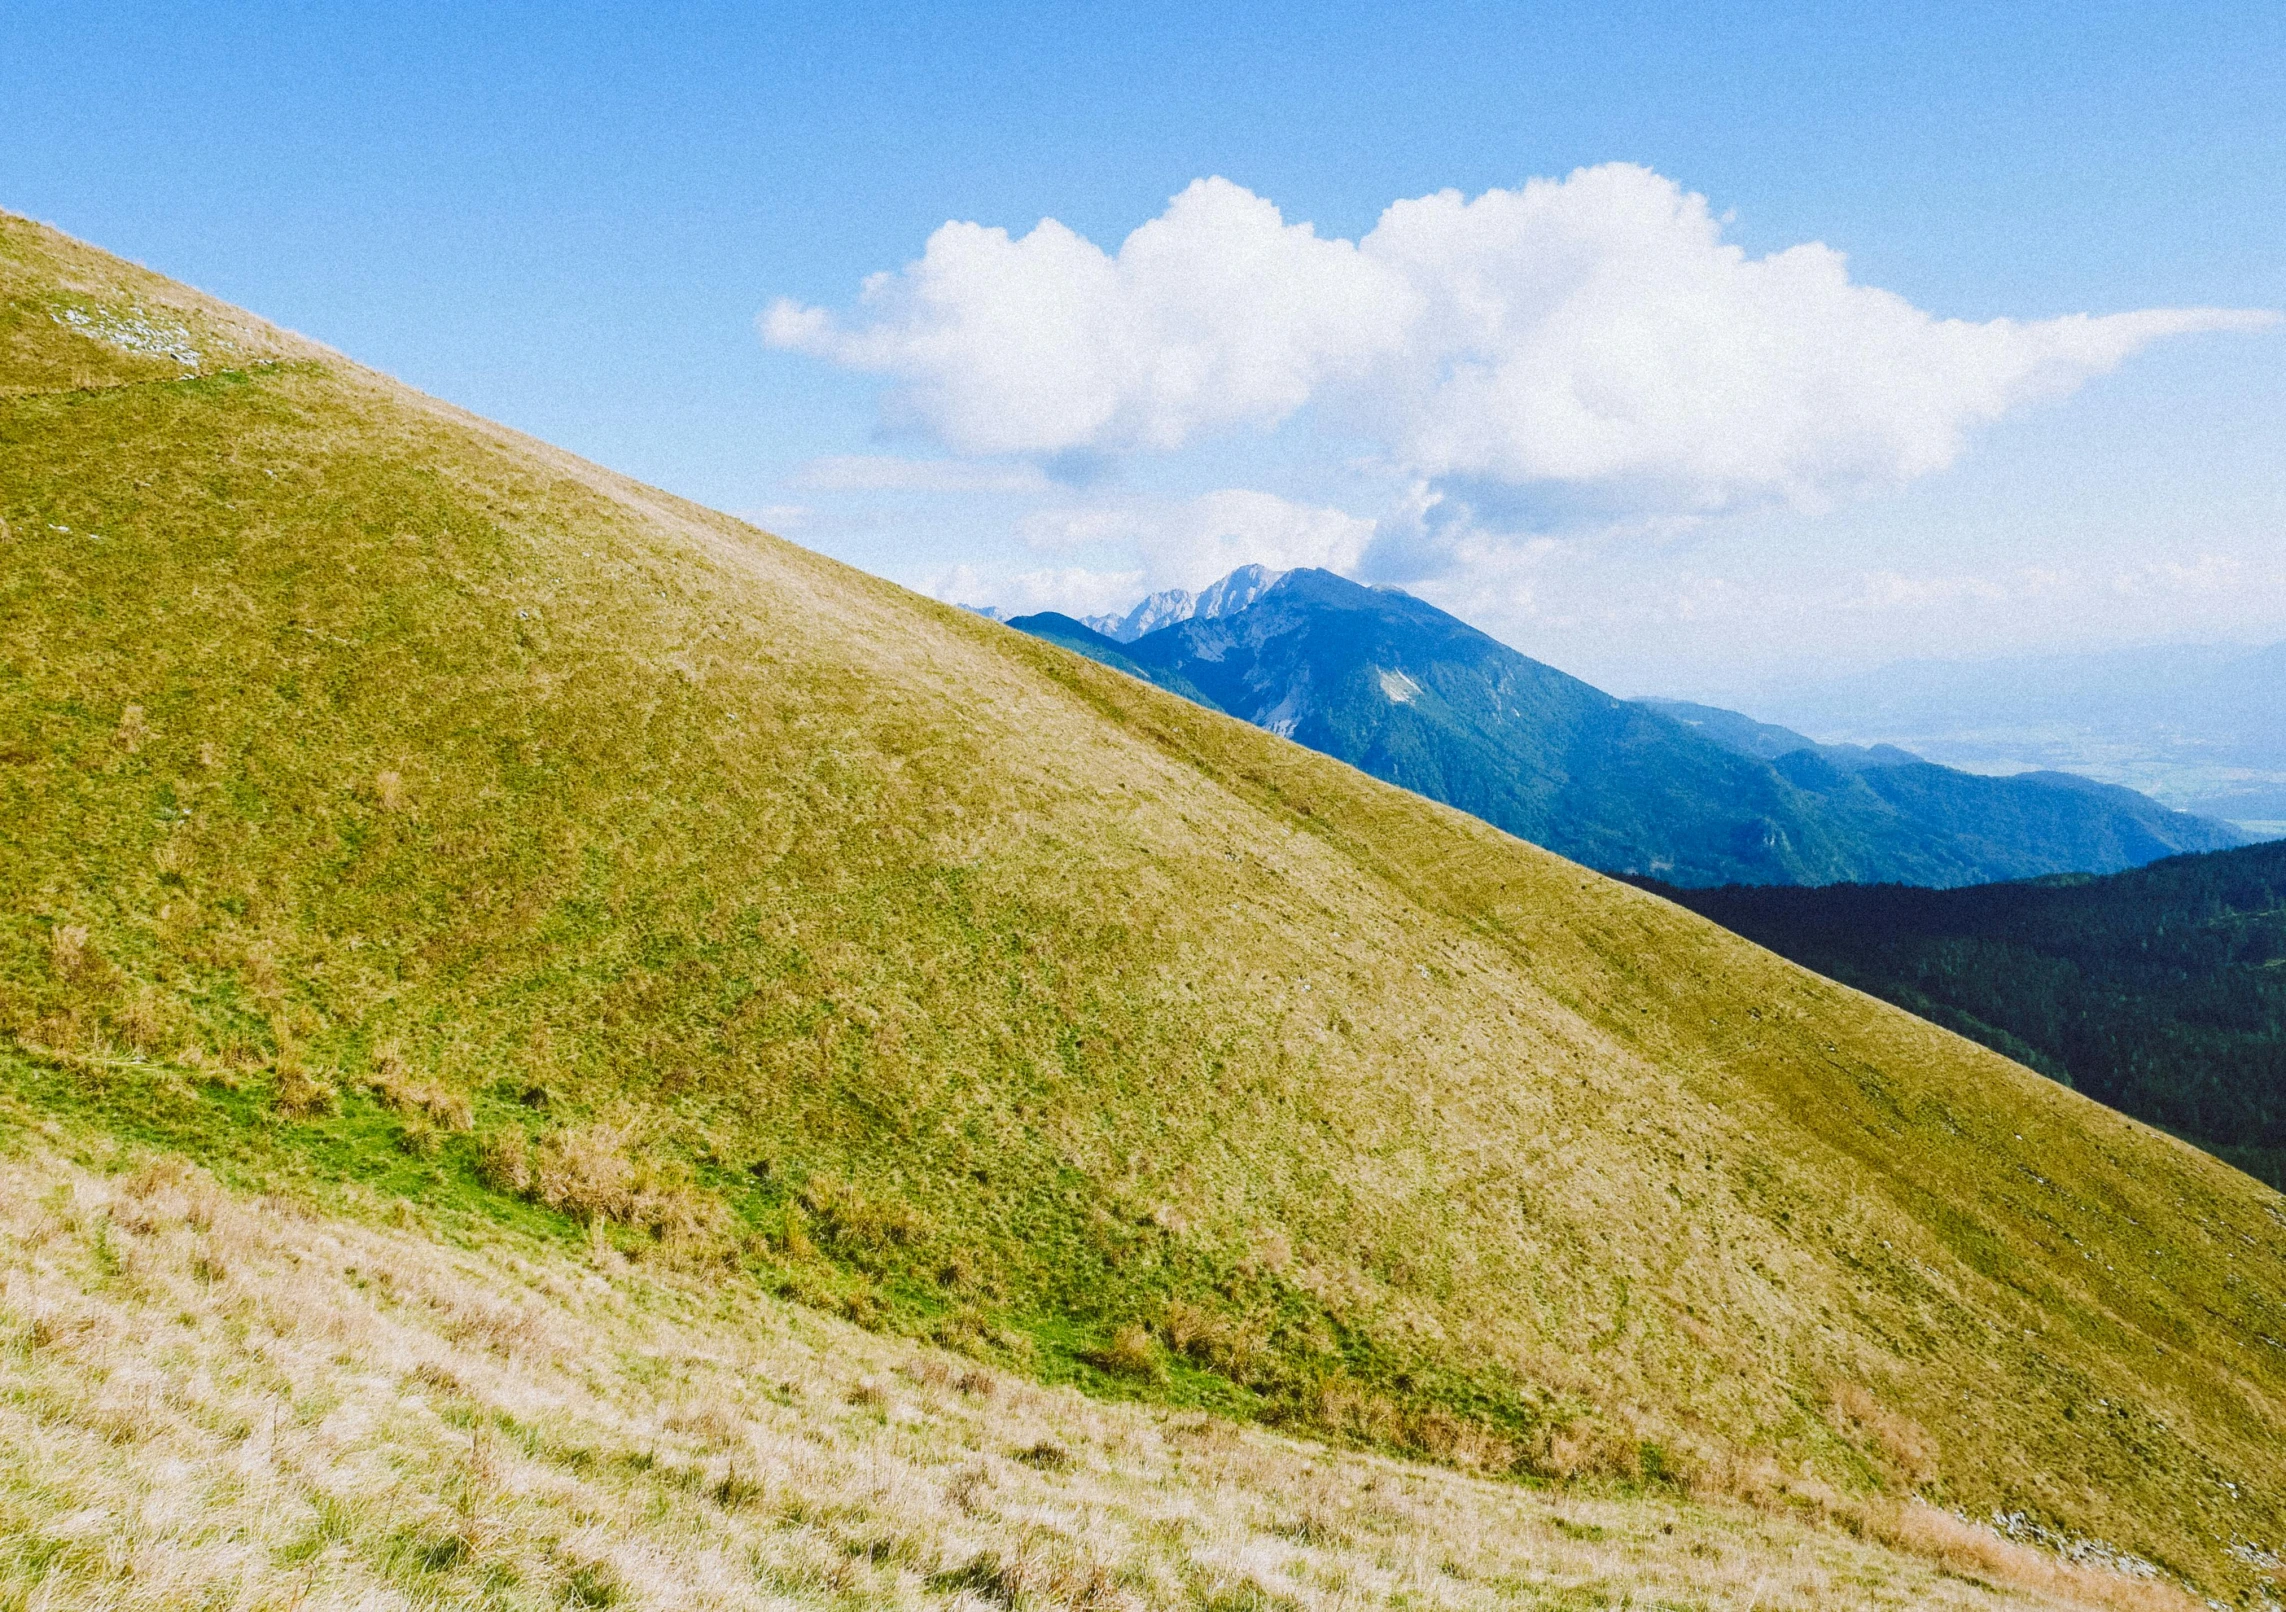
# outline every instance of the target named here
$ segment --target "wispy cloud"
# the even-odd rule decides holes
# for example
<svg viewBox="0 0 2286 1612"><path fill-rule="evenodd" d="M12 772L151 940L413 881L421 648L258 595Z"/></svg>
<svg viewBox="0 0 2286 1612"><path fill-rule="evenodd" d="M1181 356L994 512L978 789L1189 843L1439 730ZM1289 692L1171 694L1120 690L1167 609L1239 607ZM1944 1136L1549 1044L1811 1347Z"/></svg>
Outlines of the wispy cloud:
<svg viewBox="0 0 2286 1612"><path fill-rule="evenodd" d="M1305 504L1251 489L1221 489L1186 499L1129 498L1070 503L1041 509L1026 517L1020 530L1028 543L1040 549L1063 550L1114 544L1139 555L1154 586L1201 587L1242 564L1259 563L1275 569L1318 567L1346 572L1355 569L1374 535L1376 522L1330 507Z"/></svg>
<svg viewBox="0 0 2286 1612"><path fill-rule="evenodd" d="M1034 495L1048 491L1053 484L1043 471L1031 463L984 463L955 459L916 459L877 455L828 456L807 462L794 476L794 485L804 490L827 492L868 491L904 491L924 493Z"/></svg>
<svg viewBox="0 0 2286 1612"><path fill-rule="evenodd" d="M988 575L966 564L949 568L927 581L926 591L945 602L966 605L996 605L1012 616L1052 610L1078 617L1124 609L1144 592L1145 573L1137 570L1097 570L1084 567L1036 568L1010 574Z"/></svg>
<svg viewBox="0 0 2286 1612"><path fill-rule="evenodd" d="M739 518L770 532L781 534L802 531L810 522L813 512L808 506L793 504L773 504L764 506L743 508L733 511Z"/></svg>

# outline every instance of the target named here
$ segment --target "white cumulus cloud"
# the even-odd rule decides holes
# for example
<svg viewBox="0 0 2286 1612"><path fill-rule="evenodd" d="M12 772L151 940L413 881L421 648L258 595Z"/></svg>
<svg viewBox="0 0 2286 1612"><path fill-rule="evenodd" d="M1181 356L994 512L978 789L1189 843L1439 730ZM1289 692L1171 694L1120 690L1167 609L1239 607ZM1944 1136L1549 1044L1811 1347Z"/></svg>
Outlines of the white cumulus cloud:
<svg viewBox="0 0 2286 1612"><path fill-rule="evenodd" d="M1244 424L1274 425L1305 403L1316 388L1404 338L1407 310L1391 303L1404 289L1350 242L1320 239L1308 225L1286 225L1274 205L1227 181L1207 178L1187 187L1162 216L1133 231L1114 258L1051 218L1020 238L972 223L948 222L931 236L921 259L900 272L869 278L861 299L873 322L847 331L826 312L780 300L762 318L765 340L898 380L892 412L967 454L1049 454L1076 449L1175 448L1202 431Z"/></svg>
<svg viewBox="0 0 2286 1612"><path fill-rule="evenodd" d="M2061 396L2162 336L2273 324L2272 313L2197 308L1981 322L1940 319L1888 291L1851 282L1843 255L1815 242L1755 259L1726 240L1705 199L1642 167L1613 164L1467 199L1453 191L1396 203L1354 244L1286 221L1272 203L1222 179L1198 180L1110 254L1051 219L1021 237L966 222L940 227L915 263L867 281L857 324L782 299L761 320L768 342L890 378L891 421L922 429L962 455L1040 455L1168 450L1232 429L1273 429L1315 402L1332 427L1368 438L1399 473L1440 480L1601 489L1649 509L1704 510L1777 499L1804 506L1903 483L1953 462L1973 429L2035 399Z"/></svg>

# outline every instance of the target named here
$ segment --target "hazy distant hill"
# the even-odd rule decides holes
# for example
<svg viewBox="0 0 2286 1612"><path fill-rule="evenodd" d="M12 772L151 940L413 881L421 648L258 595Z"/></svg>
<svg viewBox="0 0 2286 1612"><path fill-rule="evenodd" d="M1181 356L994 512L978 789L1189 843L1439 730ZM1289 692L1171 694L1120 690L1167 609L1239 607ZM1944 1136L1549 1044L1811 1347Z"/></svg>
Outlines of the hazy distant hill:
<svg viewBox="0 0 2286 1612"><path fill-rule="evenodd" d="M1821 744L1791 729L1757 720L1734 711L1696 703L1658 698L1640 698L1633 702L1653 710L1737 753L1769 761L1806 752L1845 770L1916 764L1925 759L1892 745Z"/></svg>
<svg viewBox="0 0 2286 1612"><path fill-rule="evenodd" d="M1893 742L1940 761L1991 770L2055 767L2134 787L2173 807L2233 821L2286 825L2286 643L2260 648L2184 645L1979 662L1901 662L1862 675L1774 686L1757 694L1756 704L1799 728L1861 740Z"/></svg>
<svg viewBox="0 0 2286 1612"><path fill-rule="evenodd" d="M1817 1518L1938 1549L1998 1511L2251 1605L2263 1568L2233 1543L2286 1540L2286 1216L2267 1188L2003 1058L1777 958L1695 915L1246 724L490 424L30 222L0 214L0 1603L28 1606L1167 1606L1644 1604L1640 1581L1538 1591L1533 1562L1482 1556L1465 1518L1434 1522L1405 1467L1328 1453L1259 1465L1218 1416L1634 1501L1610 1573L1671 1524L1730 1579L1666 1603L1959 1605L1945 1584L1877 1594L1844 1559L1806 1582L1791 1540ZM1364 617L1321 683L1268 634L1190 662L1305 722L1348 712L1394 762L1445 765L1447 733L1542 731L1557 760L1632 734L1676 759L1678 790L1755 764L1388 597L1303 578L1293 600L1347 599ZM848 1349L765 1291L991 1362L973 1381L941 1355ZM1087 1407L1012 1376L1165 1405L1081 1443ZM1542 1494L1529 1512L1543 1560L1582 1529ZM1281 620L1275 593L1201 633ZM1601 776L1549 788L1562 810L1600 800ZM1205 1504L1222 1471L1242 1529ZM1987 1584L1992 1552L1944 1558Z"/></svg>
<svg viewBox="0 0 2286 1612"><path fill-rule="evenodd" d="M2047 880L1944 891L1841 885L1814 890L1735 888L1663 893L1791 959L1896 1003L2054 1076L2132 1115L2208 1145L2286 1187L2286 843L2167 860L2103 878Z"/></svg>
<svg viewBox="0 0 2286 1612"><path fill-rule="evenodd" d="M1797 734L1715 708L1620 700L1510 649L1448 614L1396 590L1363 587L1324 571L1246 577L1249 605L1196 614L1121 644L1065 617L1023 617L1011 624L1208 703L1593 866L1692 885L1890 880L1944 886L2070 870L2111 871L2187 850L2237 845L2243 836L2222 825L2170 812L2130 792L2055 774L1997 780L1938 767L1898 750L1819 746Z"/></svg>

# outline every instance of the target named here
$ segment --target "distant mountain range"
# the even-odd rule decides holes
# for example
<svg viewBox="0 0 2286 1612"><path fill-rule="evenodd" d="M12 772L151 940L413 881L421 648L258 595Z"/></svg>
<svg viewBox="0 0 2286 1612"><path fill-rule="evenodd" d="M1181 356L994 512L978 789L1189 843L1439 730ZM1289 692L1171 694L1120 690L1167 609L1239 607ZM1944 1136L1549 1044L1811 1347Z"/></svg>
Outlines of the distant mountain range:
<svg viewBox="0 0 2286 1612"><path fill-rule="evenodd" d="M1652 876L1683 886L1893 881L1943 887L2067 871L2112 872L2178 853L2244 844L2235 828L2168 810L2130 791L2055 772L1999 779L1957 771L1890 747L1821 746L1801 735L1713 707L1622 700L1510 649L1447 613L1394 589L1365 587L1319 569L1279 573L1248 566L1199 594L1157 594L1124 616L1087 622L1052 613L1017 618L1009 624L1268 729L1602 870Z"/></svg>
<svg viewBox="0 0 2286 1612"><path fill-rule="evenodd" d="M1989 771L2058 767L2136 788L2176 808L2286 832L2286 643L2263 647L2180 645L1978 662L1909 661L1828 682L1794 682L1758 693L1756 705L1805 730L1863 741L1889 741L1941 762Z"/></svg>
<svg viewBox="0 0 2286 1612"><path fill-rule="evenodd" d="M1254 563L1237 569L1196 595L1178 588L1150 594L1124 615L1103 615L1079 618L1091 629L1120 643L1132 642L1163 627L1194 619L1213 619L1236 613L1255 603L1286 574Z"/></svg>
<svg viewBox="0 0 2286 1612"><path fill-rule="evenodd" d="M1943 891L1852 884L1818 889L1662 889L1660 893L1795 961L1944 1025L2150 1123L2162 1125L2286 1189L2286 842L2181 858L2101 878L2062 878Z"/></svg>

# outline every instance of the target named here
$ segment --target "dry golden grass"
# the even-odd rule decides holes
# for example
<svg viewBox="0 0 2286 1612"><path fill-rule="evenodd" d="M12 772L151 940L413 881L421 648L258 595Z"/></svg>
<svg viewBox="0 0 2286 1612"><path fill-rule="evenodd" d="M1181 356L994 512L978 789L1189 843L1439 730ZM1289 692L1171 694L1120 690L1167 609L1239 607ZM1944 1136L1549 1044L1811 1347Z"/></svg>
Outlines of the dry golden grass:
<svg viewBox="0 0 2286 1612"><path fill-rule="evenodd" d="M0 1607L186 1609L448 1606L690 1608L810 1605L1006 1608L1754 1608L2184 1608L2175 1594L2063 1565L1926 1507L1886 1517L1878 1530L1908 1550L1729 1505L1559 1497L1368 1455L1330 1451L1196 1414L1103 1404L684 1277L600 1273L563 1254L490 1237L460 1247L384 1223L235 1195L168 1159L90 1170L36 1144L0 1161Z"/></svg>

